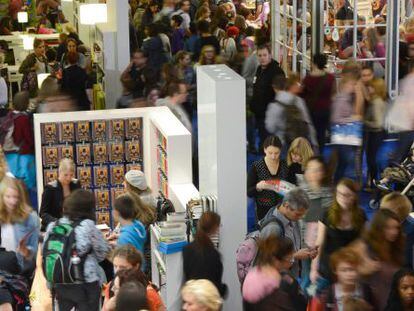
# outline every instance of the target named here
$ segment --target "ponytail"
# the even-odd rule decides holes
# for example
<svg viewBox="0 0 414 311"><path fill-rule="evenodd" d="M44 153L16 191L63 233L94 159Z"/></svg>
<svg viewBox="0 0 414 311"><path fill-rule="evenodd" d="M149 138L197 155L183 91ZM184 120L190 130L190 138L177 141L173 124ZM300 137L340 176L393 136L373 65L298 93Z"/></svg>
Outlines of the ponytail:
<svg viewBox="0 0 414 311"><path fill-rule="evenodd" d="M213 244L210 239L210 236L220 225L221 218L220 217L217 213L208 211L208 212L203 213L198 222L197 227L197 231L195 237L195 242L200 245L205 247L209 246L213 246Z"/></svg>

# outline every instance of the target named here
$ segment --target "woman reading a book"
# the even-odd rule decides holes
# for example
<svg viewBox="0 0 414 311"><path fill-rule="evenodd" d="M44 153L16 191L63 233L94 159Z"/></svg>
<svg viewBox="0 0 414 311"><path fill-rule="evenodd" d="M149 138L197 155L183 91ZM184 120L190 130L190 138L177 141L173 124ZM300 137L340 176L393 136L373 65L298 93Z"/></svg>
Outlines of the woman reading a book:
<svg viewBox="0 0 414 311"><path fill-rule="evenodd" d="M40 223L36 212L28 205L26 193L21 182L16 179L7 176L0 182L0 214L1 236L1 247L8 251L15 252L21 270L29 273L29 270L33 271L35 267L35 261L38 247Z"/></svg>
<svg viewBox="0 0 414 311"><path fill-rule="evenodd" d="M286 161L280 158L282 148L282 144L280 140L277 136L268 136L263 143L265 157L253 163L252 167L248 173L247 184L247 192L248 196L255 199L256 207L256 212L257 222L264 218L264 217L271 208L280 204L283 197L275 191L277 190L272 181L279 180L285 180L288 175L288 167Z"/></svg>

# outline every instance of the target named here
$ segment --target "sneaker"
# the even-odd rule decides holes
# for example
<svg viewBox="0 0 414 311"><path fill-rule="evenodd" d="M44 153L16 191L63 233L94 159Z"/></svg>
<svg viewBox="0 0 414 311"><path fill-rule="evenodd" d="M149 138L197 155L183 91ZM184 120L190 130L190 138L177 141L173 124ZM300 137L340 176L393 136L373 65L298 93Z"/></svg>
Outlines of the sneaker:
<svg viewBox="0 0 414 311"><path fill-rule="evenodd" d="M386 191L392 191L392 189L387 184L379 182L376 180L374 180L374 184L378 189Z"/></svg>

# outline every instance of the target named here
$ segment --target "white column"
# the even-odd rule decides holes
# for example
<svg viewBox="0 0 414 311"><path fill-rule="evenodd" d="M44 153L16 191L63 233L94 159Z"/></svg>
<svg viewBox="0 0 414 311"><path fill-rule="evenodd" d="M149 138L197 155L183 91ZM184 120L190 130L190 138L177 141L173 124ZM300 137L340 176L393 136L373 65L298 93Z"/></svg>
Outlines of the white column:
<svg viewBox="0 0 414 311"><path fill-rule="evenodd" d="M245 80L225 65L214 65L197 67L198 117L200 195L216 195L218 199L218 211L221 216L222 226L220 232L220 251L222 255L224 267L223 281L229 286L229 295L224 304L224 310L242 310L242 302L240 292L240 286L236 271L236 249L245 236L247 227L246 162L246 143Z"/></svg>

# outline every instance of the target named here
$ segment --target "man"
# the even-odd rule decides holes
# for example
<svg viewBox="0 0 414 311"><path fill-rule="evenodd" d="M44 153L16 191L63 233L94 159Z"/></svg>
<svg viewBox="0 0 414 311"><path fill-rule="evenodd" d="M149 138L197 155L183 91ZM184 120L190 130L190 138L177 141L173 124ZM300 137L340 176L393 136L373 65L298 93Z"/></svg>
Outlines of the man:
<svg viewBox="0 0 414 311"><path fill-rule="evenodd" d="M131 81L132 79L134 85L132 90L134 98L144 97L145 82L143 78L144 71L147 67L147 63L148 57L147 53L141 50L136 50L133 54L131 62L121 75L121 81Z"/></svg>
<svg viewBox="0 0 414 311"><path fill-rule="evenodd" d="M190 15L190 0L182 0L180 3L180 9L175 12L172 16L177 15L181 16L183 19L183 20L181 24L181 28L187 31L189 30L189 28L191 20Z"/></svg>
<svg viewBox="0 0 414 311"><path fill-rule="evenodd" d="M166 93L167 97L163 98L157 100L155 106L167 106L186 128L191 132L192 128L191 121L188 115L182 105L186 102L188 93L187 90L187 86L184 81L174 81L169 83L166 89Z"/></svg>
<svg viewBox="0 0 414 311"><path fill-rule="evenodd" d="M309 197L307 195L305 191L297 187L286 193L281 205L268 213L264 219L266 222L266 218L274 216L279 220L278 222L274 221L269 223L263 227L260 233L260 238L265 238L273 234L279 236L283 235L286 237L291 239L294 245L295 251L294 256L295 262L290 271L297 277L299 273L299 265L298 260L310 258L312 259L316 257L318 251L317 248L307 249L309 248L302 248L302 240L301 231L299 223L299 220L303 218L307 211L310 205ZM284 224L282 229L279 224Z"/></svg>
<svg viewBox="0 0 414 311"><path fill-rule="evenodd" d="M196 43L195 59L198 60L199 57L203 46L207 45L211 45L214 47L216 55L220 55L220 44L216 36L212 35L210 31L210 24L208 21L204 20L200 20L197 24L197 29L199 33L199 37Z"/></svg>
<svg viewBox="0 0 414 311"><path fill-rule="evenodd" d="M344 50L348 48L353 46L354 30L353 28L349 28L344 32L341 43L341 49ZM357 22L358 26L357 31L357 43L362 41L363 37L363 31L365 27L360 27L366 24L366 20L364 16L358 15ZM351 56L353 51L353 47L349 52L352 53L347 56Z"/></svg>
<svg viewBox="0 0 414 311"><path fill-rule="evenodd" d="M279 63L272 58L270 47L267 45L258 46L257 55L259 66L257 69L256 74L253 80L253 94L250 108L255 115L256 123L256 127L258 128L260 141L259 150L262 150L264 139L269 135L265 128L265 114L268 104L274 99L275 95L272 85L273 76L281 75L285 76L284 72L279 65Z"/></svg>

